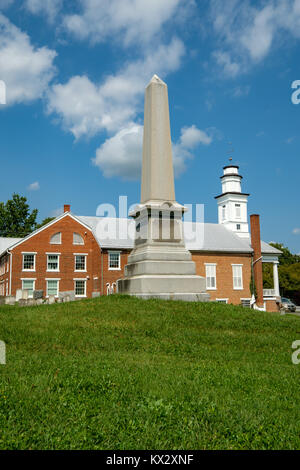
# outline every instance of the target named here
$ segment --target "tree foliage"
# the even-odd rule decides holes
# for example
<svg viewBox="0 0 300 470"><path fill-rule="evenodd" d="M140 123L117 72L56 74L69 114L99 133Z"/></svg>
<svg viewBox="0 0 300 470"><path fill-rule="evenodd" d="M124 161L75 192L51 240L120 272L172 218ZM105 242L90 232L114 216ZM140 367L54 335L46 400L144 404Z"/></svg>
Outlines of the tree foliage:
<svg viewBox="0 0 300 470"><path fill-rule="evenodd" d="M0 237L19 237L21 238L26 236L36 229L37 225L36 220L38 212L37 208L31 212L26 198L14 193L11 199L6 202L7 203L0 202Z"/></svg>

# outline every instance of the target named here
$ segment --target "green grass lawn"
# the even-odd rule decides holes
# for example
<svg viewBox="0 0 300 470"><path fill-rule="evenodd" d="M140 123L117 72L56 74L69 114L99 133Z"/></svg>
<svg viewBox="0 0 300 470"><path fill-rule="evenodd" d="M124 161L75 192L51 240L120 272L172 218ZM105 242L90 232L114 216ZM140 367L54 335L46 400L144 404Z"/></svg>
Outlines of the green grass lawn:
<svg viewBox="0 0 300 470"><path fill-rule="evenodd" d="M293 341L300 339L300 318L288 315L268 314L226 305L159 301L144 301L127 297L112 296L72 303L33 307L0 307L0 339L7 344L7 365L0 365L0 449L300 449L300 366L293 365L291 359Z"/></svg>

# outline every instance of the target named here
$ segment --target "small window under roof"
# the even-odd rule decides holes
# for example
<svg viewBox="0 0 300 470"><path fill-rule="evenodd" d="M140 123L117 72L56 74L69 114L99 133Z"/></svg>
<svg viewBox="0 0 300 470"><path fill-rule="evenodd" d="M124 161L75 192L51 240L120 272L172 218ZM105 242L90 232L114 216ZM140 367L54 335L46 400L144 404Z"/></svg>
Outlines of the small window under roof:
<svg viewBox="0 0 300 470"><path fill-rule="evenodd" d="M50 240L50 244L61 244L61 232L58 232L51 236Z"/></svg>
<svg viewBox="0 0 300 470"><path fill-rule="evenodd" d="M84 241L83 237L79 234L74 232L73 235L73 244L76 245L84 245Z"/></svg>

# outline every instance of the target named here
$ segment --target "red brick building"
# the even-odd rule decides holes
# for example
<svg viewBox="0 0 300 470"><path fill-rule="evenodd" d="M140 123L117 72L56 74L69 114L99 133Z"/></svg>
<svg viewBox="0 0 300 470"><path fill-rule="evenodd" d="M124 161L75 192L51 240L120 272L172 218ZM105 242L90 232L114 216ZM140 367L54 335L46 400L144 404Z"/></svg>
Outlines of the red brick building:
<svg viewBox="0 0 300 470"><path fill-rule="evenodd" d="M77 216L72 214L69 206L65 206L65 212L50 223L22 239L14 239L0 238L0 296L15 296L18 289L29 290L29 296L33 297L33 291L43 291L43 297L53 296L58 297L67 294L80 298L104 295L116 292L116 281L123 277L124 268L127 263L127 258L134 245L135 224L133 220ZM280 251L261 241L261 259L255 260L250 238L245 207L246 196L235 185L231 193L227 181L226 192L219 196L219 224L184 223L184 230L187 248L191 251L193 260L196 264L197 274L206 278L207 289L212 301L245 305L250 306L251 296L250 288L252 267L257 261L274 263L274 289L263 292L264 309L271 311L277 310L276 301L279 295L279 289L277 267ZM235 184L241 178L236 171L238 167L224 167L226 175L222 177L222 185L228 179L233 179ZM192 236L197 232L199 237Z"/></svg>

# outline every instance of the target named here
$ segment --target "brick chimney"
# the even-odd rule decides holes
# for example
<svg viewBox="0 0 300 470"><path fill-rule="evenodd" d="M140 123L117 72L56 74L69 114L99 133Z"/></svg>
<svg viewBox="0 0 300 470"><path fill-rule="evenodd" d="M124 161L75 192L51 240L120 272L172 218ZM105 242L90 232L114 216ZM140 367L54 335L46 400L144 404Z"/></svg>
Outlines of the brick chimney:
<svg viewBox="0 0 300 470"><path fill-rule="evenodd" d="M64 213L72 211L71 210L71 206L69 205L64 205Z"/></svg>
<svg viewBox="0 0 300 470"><path fill-rule="evenodd" d="M256 288L256 303L258 307L264 307L263 290L263 280L262 259L261 248L260 225L260 216L256 214L250 216L251 232L251 244L254 251L253 260L253 264L254 280Z"/></svg>

